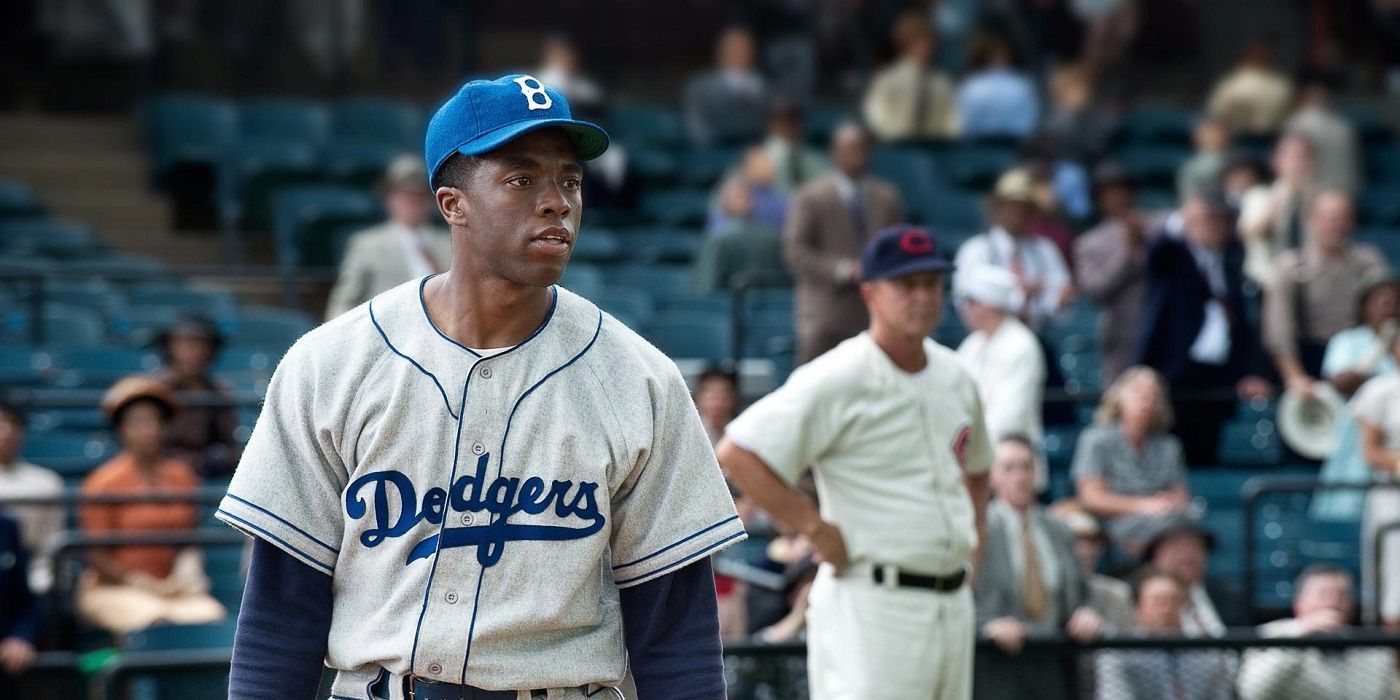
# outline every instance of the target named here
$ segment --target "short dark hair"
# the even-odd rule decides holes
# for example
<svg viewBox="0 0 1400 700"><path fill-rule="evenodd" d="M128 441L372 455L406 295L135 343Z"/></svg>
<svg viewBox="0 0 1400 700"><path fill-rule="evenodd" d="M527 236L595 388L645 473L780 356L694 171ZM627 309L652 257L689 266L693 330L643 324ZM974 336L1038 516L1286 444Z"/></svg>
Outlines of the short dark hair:
<svg viewBox="0 0 1400 700"><path fill-rule="evenodd" d="M1305 567L1297 576L1294 583L1294 595L1298 594L1306 583L1313 578L1323 576L1335 576L1342 577L1352 584L1352 575L1350 570L1330 562L1315 562Z"/></svg>
<svg viewBox="0 0 1400 700"><path fill-rule="evenodd" d="M1135 606L1139 603L1142 591L1148 582L1159 578L1171 580L1185 594L1188 585L1178 576L1167 569L1151 565L1147 565L1138 569L1131 578L1131 590L1132 602Z"/></svg>
<svg viewBox="0 0 1400 700"><path fill-rule="evenodd" d="M737 374L733 371L724 367L712 366L705 369L698 377L696 381L696 387L710 380L721 380L737 388Z"/></svg>
<svg viewBox="0 0 1400 700"><path fill-rule="evenodd" d="M149 403L157 408L161 416L162 422L168 424L174 416L175 408L164 400L153 395L141 395L122 404L115 409L111 417L111 424L113 428L120 428L126 415L133 406L144 403Z"/></svg>
<svg viewBox="0 0 1400 700"><path fill-rule="evenodd" d="M27 415L19 406L5 401L0 401L0 419L8 420L22 430L27 429Z"/></svg>
<svg viewBox="0 0 1400 700"><path fill-rule="evenodd" d="M452 153L438 168L431 178L431 186L434 191L441 187L452 187L464 190L481 161L480 156L465 156L459 153Z"/></svg>

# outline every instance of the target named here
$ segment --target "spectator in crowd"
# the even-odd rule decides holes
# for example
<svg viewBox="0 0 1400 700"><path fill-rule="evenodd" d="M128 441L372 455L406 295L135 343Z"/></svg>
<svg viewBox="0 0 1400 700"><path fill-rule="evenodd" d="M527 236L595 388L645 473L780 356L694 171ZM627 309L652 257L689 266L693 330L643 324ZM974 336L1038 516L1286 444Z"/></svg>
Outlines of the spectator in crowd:
<svg viewBox="0 0 1400 700"><path fill-rule="evenodd" d="M739 394L736 374L732 371L716 367L711 367L702 372L696 381L694 399L698 413L713 445L723 436L725 428L737 413L739 402Z"/></svg>
<svg viewBox="0 0 1400 700"><path fill-rule="evenodd" d="M1302 247L1306 240L1305 222L1309 219L1313 199L1318 190L1313 171L1314 149L1302 134L1288 133L1279 138L1272 157L1276 179L1269 185L1258 186L1248 191L1241 200L1238 227L1246 248L1245 272L1260 287L1267 287L1272 279L1274 256L1286 249Z"/></svg>
<svg viewBox="0 0 1400 700"><path fill-rule="evenodd" d="M1030 134L1040 122L1040 106L1036 89L1031 79L1014 67L1011 47L1003 38L987 35L973 40L969 50L969 72L957 90L956 97L959 124L965 137L982 137L991 136L1024 137Z"/></svg>
<svg viewBox="0 0 1400 700"><path fill-rule="evenodd" d="M541 49L540 65L535 75L541 83L562 93L568 102L575 118L592 119L601 114L604 106L604 94L598 84L582 71L583 61L574 43L564 35L553 35L544 40Z"/></svg>
<svg viewBox="0 0 1400 700"><path fill-rule="evenodd" d="M866 122L876 137L883 141L936 140L955 138L958 133L958 122L952 81L931 63L936 47L936 37L925 12L910 11L902 14L895 22L890 36L897 55L896 61L876 74L863 100L863 109Z"/></svg>
<svg viewBox="0 0 1400 700"><path fill-rule="evenodd" d="M1385 700L1393 697L1396 678L1394 652L1388 649L1356 647L1338 650L1261 648L1244 652L1238 680L1240 700L1289 700L1293 698L1307 698L1311 700ZM1305 568L1296 579L1292 618L1276 620L1258 628L1259 636L1267 638L1292 638L1345 635L1350 628L1349 622L1355 614L1350 571L1332 564L1316 563Z"/></svg>
<svg viewBox="0 0 1400 700"><path fill-rule="evenodd" d="M1215 599L1224 600L1228 597L1219 592L1211 593L1206 576L1209 552L1214 546L1214 536L1195 521L1184 515L1176 515L1159 522L1144 547L1143 562L1157 568L1171 572L1185 585L1187 594L1182 609L1181 629L1184 635L1191 637L1219 637L1226 631L1226 625L1242 621L1236 611L1239 606L1217 605Z"/></svg>
<svg viewBox="0 0 1400 700"><path fill-rule="evenodd" d="M749 210L746 216L751 222L764 228L781 231L785 225L790 202L790 195L777 186L775 162L765 147L754 146L745 150L736 170L718 184L715 206L711 209L706 228L709 235L715 235L724 229L728 219L721 190L730 179L743 183L749 194Z"/></svg>
<svg viewBox="0 0 1400 700"><path fill-rule="evenodd" d="M1058 155L1085 166L1092 165L1104 155L1116 125L1114 116L1095 103L1094 87L1090 73L1082 65L1068 64L1056 69L1051 79L1052 108L1046 119L1042 130L1056 143Z"/></svg>
<svg viewBox="0 0 1400 700"><path fill-rule="evenodd" d="M992 193L990 206L993 224L990 230L972 238L959 248L956 258L956 267L961 270L990 265L1010 270L1017 280L1024 297L1024 305L1016 313L1034 330L1039 330L1049 318L1061 310L1073 294L1070 277L1062 256L1052 241L1030 236L1028 226L1036 210L1034 183L1030 172L1022 167L1005 172L998 180Z"/></svg>
<svg viewBox="0 0 1400 700"><path fill-rule="evenodd" d="M1349 120L1335 109L1331 100L1331 87L1328 80L1321 76L1315 75L1305 81L1300 89L1297 107L1285 124L1286 132L1302 134L1315 149L1316 179L1319 187L1341 190L1351 194L1357 193L1362 182L1361 161L1356 130Z"/></svg>
<svg viewBox="0 0 1400 700"><path fill-rule="evenodd" d="M1195 153L1178 168L1176 180L1178 197L1182 199L1192 194L1219 188L1227 163L1230 144L1230 133L1224 122L1218 119L1207 117L1198 121L1193 130Z"/></svg>
<svg viewBox="0 0 1400 700"><path fill-rule="evenodd" d="M1232 211L1237 215L1242 210L1244 201L1249 194L1267 183L1271 174L1266 164L1254 156L1246 153L1237 153L1229 157L1220 176L1220 188Z"/></svg>
<svg viewBox="0 0 1400 700"><path fill-rule="evenodd" d="M63 495L63 480L57 473L24 460L21 454L26 434L26 415L14 405L0 403L0 498L57 498ZM19 524L22 544L31 561L28 576L29 587L36 592L46 592L51 585L52 573L46 558L40 555L47 541L64 528L64 514L60 504L36 505L12 505L0 502L0 510L14 518Z"/></svg>
<svg viewBox="0 0 1400 700"><path fill-rule="evenodd" d="M694 286L697 293L708 294L735 288L743 275L758 275L767 280L778 282L786 279L787 273L782 256L782 238L779 230L755 221L753 214L753 195L748 185L740 177L732 177L725 180L720 189L720 205L724 215L723 222L715 233L705 238L694 264Z"/></svg>
<svg viewBox="0 0 1400 700"><path fill-rule="evenodd" d="M1234 688L1232 666L1228 656L1216 650L1116 650L1100 652L1096 660L1096 699L1101 700L1147 699L1168 698L1175 700L1231 700ZM1186 587L1174 574L1148 566L1135 577L1133 592L1138 635L1172 637L1181 635L1181 612L1186 600Z"/></svg>
<svg viewBox="0 0 1400 700"><path fill-rule="evenodd" d="M23 542L20 524L15 520L0 513L0 697L15 699L22 698L16 678L28 670L35 659L39 620L34 598L28 585L29 553Z"/></svg>
<svg viewBox="0 0 1400 700"><path fill-rule="evenodd" d="M1188 463L1205 464L1214 462L1221 424L1236 410L1233 402L1194 399L1188 393L1232 387L1244 398L1269 394L1270 386L1256 374L1259 362L1257 341L1244 313L1242 249L1230 233L1228 204L1215 192L1188 197L1180 211L1180 230L1158 235L1147 250L1147 293L1137 345L1139 362L1159 371L1179 394L1175 412L1178 419L1176 434L1181 438Z"/></svg>
<svg viewBox="0 0 1400 700"><path fill-rule="evenodd" d="M1266 292L1262 326L1264 342L1288 388L1305 396L1311 396L1315 379L1320 376L1327 343L1336 334L1352 327L1358 320L1358 302L1368 285L1390 274L1383 254L1373 246L1352 241L1354 218L1350 196L1338 190L1328 190L1317 195L1309 215L1307 241L1302 247L1281 252L1274 259L1273 284Z"/></svg>
<svg viewBox="0 0 1400 700"><path fill-rule="evenodd" d="M1100 615L1107 633L1125 632L1134 628L1134 619L1131 598L1131 587L1125 581L1097 572L1107 546L1107 540L1097 520L1072 499L1066 499L1052 505L1049 510L1050 514L1064 522L1069 528L1075 539L1075 554L1088 583L1090 596L1089 605Z"/></svg>
<svg viewBox="0 0 1400 700"><path fill-rule="evenodd" d="M1052 242L1062 261L1071 257L1073 241L1077 233L1072 220L1088 217L1088 182L1083 170L1076 164L1066 162L1032 161L1024 167L1031 174L1034 205L1033 212L1026 226L1030 238L1040 238ZM1066 178L1059 177L1062 166L1076 172L1071 177L1077 180L1074 193L1063 190ZM1067 193L1080 201L1078 213L1072 212L1062 197Z"/></svg>
<svg viewBox="0 0 1400 700"><path fill-rule="evenodd" d="M698 146L710 146L719 144L758 141L763 135L767 83L757 69L754 37L746 28L731 25L723 30L716 41L716 68L690 79L684 90L684 121L691 144Z"/></svg>
<svg viewBox="0 0 1400 700"><path fill-rule="evenodd" d="M1021 292L1013 275L1004 268L982 266L959 270L954 286L954 302L964 323L972 332L957 348L957 358L977 385L989 437L995 441L1011 435L1024 435L1032 444L1035 488L1037 492L1044 490L1049 480L1041 446L1043 435L1041 400L1046 377L1044 352L1036 336L1013 315L1021 306Z"/></svg>
<svg viewBox="0 0 1400 700"><path fill-rule="evenodd" d="M1184 510L1190 502L1180 441L1168 433L1174 419L1164 382L1158 373L1146 367L1129 367L1105 391L1095 416L1095 424L1080 434L1071 471L1079 501L1085 509L1104 520L1111 543L1130 554L1139 554L1160 521Z"/></svg>
<svg viewBox="0 0 1400 700"><path fill-rule="evenodd" d="M179 624L207 623L223 618L226 610L208 594L209 584L199 549L141 545L91 549L86 556L89 569L78 586L77 609L83 620L114 633L128 633L161 621ZM101 406L116 432L121 452L89 475L80 487L83 496L126 496L194 494L200 482L186 463L162 456L163 436L179 406L177 398L165 385L149 377L129 377L117 382L104 396ZM197 523L197 510L192 503L135 503L84 505L79 513L83 533L91 536L151 532L176 533L193 531Z"/></svg>
<svg viewBox="0 0 1400 700"><path fill-rule="evenodd" d="M835 170L801 188L792 203L784 233L784 257L796 280L796 324L799 362L806 362L866 328L869 319L857 287L862 279L859 257L863 245L875 232L904 220L905 207L897 187L869 174L870 138L861 126L849 121L837 127L832 136L831 157Z"/></svg>
<svg viewBox="0 0 1400 700"><path fill-rule="evenodd" d="M1080 642L1094 641L1102 630L1102 620L1091 606L1090 588L1074 552L1074 537L1064 523L1047 513L1036 501L1036 449L1024 435L1008 435L998 440L989 480L994 497L988 507L986 541L973 590L978 628L1003 654L978 653L975 660L974 696L978 698L1070 698L1068 679L1058 653L1038 654L1022 649L1027 634L1064 634Z"/></svg>
<svg viewBox="0 0 1400 700"><path fill-rule="evenodd" d="M762 145L774 167L773 185L785 196L789 196L802 186L819 177L830 167L822 152L805 144L804 116L800 106L789 100L779 99L771 103L768 114L768 136Z"/></svg>
<svg viewBox="0 0 1400 700"><path fill-rule="evenodd" d="M1096 203L1101 216L1099 223L1074 241L1074 271L1078 290L1102 309L1098 319L1097 337L1101 360L1101 382L1110 383L1133 362L1136 350L1136 336L1146 292L1145 267L1149 236L1159 230L1159 221L1136 208L1134 184L1126 172L1116 164L1105 162L1095 169L1094 186Z"/></svg>
<svg viewBox="0 0 1400 700"><path fill-rule="evenodd" d="M157 342L163 353L165 365L152 376L188 401L232 401L232 390L226 383L212 376L211 367L225 340L214 324L202 316L186 314L161 332ZM173 417L165 434L167 455L185 462L204 478L229 476L237 466L239 450L234 432L238 423L237 412L231 404L219 405L187 406Z"/></svg>
<svg viewBox="0 0 1400 700"><path fill-rule="evenodd" d="M1392 372L1368 380L1357 392L1349 407L1360 428L1363 459L1370 465L1375 480L1387 483L1395 481L1400 471L1400 373ZM1373 556L1362 556L1363 603L1371 619L1378 617L1389 631L1400 631L1400 538L1391 536L1384 539L1378 563ZM1376 552L1376 535L1383 526L1400 518L1400 488L1375 488L1367 496L1363 518L1361 552ZM1391 339L1389 350L1393 360L1400 364L1400 334ZM1381 587L1379 591L1373 589L1377 564L1380 568Z"/></svg>
<svg viewBox="0 0 1400 700"><path fill-rule="evenodd" d="M330 293L326 315L327 320L334 318L380 293L408 281L446 270L451 262L450 241L446 231L429 224L432 204L425 165L421 156L406 154L392 160L378 186L389 221L356 233L348 242L339 276Z"/></svg>
<svg viewBox="0 0 1400 700"><path fill-rule="evenodd" d="M1272 42L1265 38L1257 38L1245 47L1236 66L1216 84L1211 93L1206 108L1207 115L1222 121L1235 134L1267 135L1278 131L1289 109L1293 90L1291 82L1274 64L1274 52Z"/></svg>
<svg viewBox="0 0 1400 700"><path fill-rule="evenodd" d="M1086 32L1083 42L1082 59L1087 75L1094 79L1101 80L1107 75L1132 46L1140 27L1142 14L1134 0L1071 0L1070 7L1085 26Z"/></svg>

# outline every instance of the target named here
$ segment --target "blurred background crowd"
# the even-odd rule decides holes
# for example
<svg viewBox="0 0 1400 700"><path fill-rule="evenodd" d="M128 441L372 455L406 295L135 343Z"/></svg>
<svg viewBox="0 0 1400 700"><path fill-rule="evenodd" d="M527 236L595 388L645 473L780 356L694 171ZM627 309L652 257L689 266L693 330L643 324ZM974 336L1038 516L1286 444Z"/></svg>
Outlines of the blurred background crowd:
<svg viewBox="0 0 1400 700"><path fill-rule="evenodd" d="M753 2L497 2L56 0L7 4L0 57L0 512L0 696L60 697L125 654L216 651L229 645L241 589L239 540L210 519L280 354L304 331L404 281L444 270L451 256L420 158L425 119L463 78L525 71L567 95L575 113L610 131L614 146L586 169L584 225L564 281L677 359L714 441L739 409L868 323L858 292L860 247L874 232L901 221L923 225L957 266L936 340L953 348L978 385L996 448L988 545L978 586L978 696L1217 697L1394 697L1395 658L1384 648L1109 650L1077 666L1026 640L1229 636L1256 625L1262 638L1400 631L1400 492L1391 487L1400 468L1400 135L1400 4L1390 0L765 0ZM734 492L751 538L716 561L724 637L737 650L801 642L812 548ZM734 697L802 697L799 655L732 655L728 662ZM163 697L217 695L136 671L127 690Z"/></svg>

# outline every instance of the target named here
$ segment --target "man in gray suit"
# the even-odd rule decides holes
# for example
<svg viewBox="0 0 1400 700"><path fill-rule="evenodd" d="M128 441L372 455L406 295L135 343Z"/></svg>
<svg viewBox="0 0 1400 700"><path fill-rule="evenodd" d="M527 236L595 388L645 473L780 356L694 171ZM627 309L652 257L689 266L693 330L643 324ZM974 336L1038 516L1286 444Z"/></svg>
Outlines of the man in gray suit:
<svg viewBox="0 0 1400 700"><path fill-rule="evenodd" d="M862 279L859 257L865 242L880 230L903 221L905 207L896 186L868 174L871 139L858 123L848 122L839 125L832 134L831 157L835 170L801 187L791 203L784 233L784 258L796 280L796 325L799 362L807 362L868 327L869 317L857 287Z"/></svg>
<svg viewBox="0 0 1400 700"><path fill-rule="evenodd" d="M722 31L717 39L714 69L691 79L684 90L684 118L687 132L693 146L708 146L756 141L762 138L766 113L766 84L755 65L756 48L753 36L746 28L731 25Z"/></svg>
<svg viewBox="0 0 1400 700"><path fill-rule="evenodd" d="M326 319L331 320L382 292L409 280L445 271L451 262L450 234L444 229L428 224L433 205L425 167L421 156L404 154L390 164L378 186L388 218L386 222L357 233L349 240L338 279L329 296Z"/></svg>
<svg viewBox="0 0 1400 700"><path fill-rule="evenodd" d="M1032 652L1021 647L1027 635L1049 636L1063 633L1080 642L1096 640L1102 629L1102 620L1090 606L1090 588L1075 553L1074 537L1065 524L1047 513L1036 501L1035 476L1036 454L1028 438L1013 434L998 441L989 481L995 497L988 507L986 544L974 587L977 628L996 645L997 650L977 654L974 673L974 697L992 699L1072 697L1068 680L1073 661L1055 652Z"/></svg>

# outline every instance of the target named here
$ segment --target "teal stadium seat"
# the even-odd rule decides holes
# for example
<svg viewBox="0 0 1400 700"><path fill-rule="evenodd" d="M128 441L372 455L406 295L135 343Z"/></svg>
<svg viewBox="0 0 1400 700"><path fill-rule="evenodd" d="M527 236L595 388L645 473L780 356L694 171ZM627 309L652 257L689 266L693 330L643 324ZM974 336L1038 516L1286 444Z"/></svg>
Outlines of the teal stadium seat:
<svg viewBox="0 0 1400 700"><path fill-rule="evenodd" d="M132 307L160 307L179 312L195 313L217 320L231 315L237 308L236 297L227 290L208 287L185 287L177 285L158 283L137 285L128 294L128 301Z"/></svg>
<svg viewBox="0 0 1400 700"><path fill-rule="evenodd" d="M609 110L605 124L610 133L621 142L629 146L646 145L669 147L680 143L682 134L680 119L674 110L664 106L641 103L623 103L612 106Z"/></svg>
<svg viewBox="0 0 1400 700"><path fill-rule="evenodd" d="M289 98L256 98L243 102L240 109L239 128L242 137L264 138L276 140L295 141L318 145L324 142L330 135L331 115L326 106L315 101Z"/></svg>
<svg viewBox="0 0 1400 700"><path fill-rule="evenodd" d="M1190 149L1182 146L1132 144L1115 152L1114 157L1139 187L1150 188L1169 188L1174 186L1178 169L1191 155Z"/></svg>
<svg viewBox="0 0 1400 700"><path fill-rule="evenodd" d="M107 252L107 247L88 225L68 220L44 218L12 218L0 221L0 249L22 253L30 253L48 257L69 259L99 257Z"/></svg>
<svg viewBox="0 0 1400 700"><path fill-rule="evenodd" d="M950 144L940 157L940 161L949 180L960 187L983 191L989 189L1000 175L1015 165L1017 161L1017 155L1014 147L999 141L988 141L972 140Z"/></svg>
<svg viewBox="0 0 1400 700"><path fill-rule="evenodd" d="M334 267L338 262L334 232L348 228L363 228L382 222L384 215L379 199L366 191L345 186L312 184L291 186L280 190L273 195L273 222L279 263L285 267Z"/></svg>
<svg viewBox="0 0 1400 700"><path fill-rule="evenodd" d="M322 178L318 147L309 141L246 137L241 139L220 172L218 201L221 215L225 220L234 222L244 230L268 230L271 225L271 198L273 193L283 187L314 182Z"/></svg>
<svg viewBox="0 0 1400 700"><path fill-rule="evenodd" d="M122 377L133 374L149 373L159 368L161 358L154 352L131 348L109 347L86 347L61 350L56 352L56 359L67 375L73 376L67 383L72 386L95 389L105 389Z"/></svg>
<svg viewBox="0 0 1400 700"><path fill-rule="evenodd" d="M703 233L697 229L691 229L664 226L634 228L625 230L625 247L632 262L645 264L690 265L698 255L703 243Z"/></svg>
<svg viewBox="0 0 1400 700"><path fill-rule="evenodd" d="M666 189L653 189L643 193L640 204L641 211L646 218L658 224L680 227L702 227L710 212L710 195L707 190L696 188L668 188Z"/></svg>
<svg viewBox="0 0 1400 700"><path fill-rule="evenodd" d="M870 169L873 173L895 184L899 189L906 207L909 219L915 222L928 223L937 215L937 204L941 196L937 162L934 156L925 150L915 147L883 147L875 150L871 155Z"/></svg>
<svg viewBox="0 0 1400 700"><path fill-rule="evenodd" d="M600 309L614 316L634 330L639 330L654 317L656 310L652 298L644 292L633 289L609 288L592 295L591 299Z"/></svg>
<svg viewBox="0 0 1400 700"><path fill-rule="evenodd" d="M36 432L27 436L22 451L24 459L51 469L69 479L80 478L117 453L116 447L105 431L60 431Z"/></svg>
<svg viewBox="0 0 1400 700"><path fill-rule="evenodd" d="M680 169L681 179L691 186L698 187L711 187L730 169L738 166L741 154L740 149L732 147L704 147L702 148L693 148L685 152Z"/></svg>
<svg viewBox="0 0 1400 700"><path fill-rule="evenodd" d="M332 129L337 141L337 149L344 139L358 140L392 145L404 150L418 150L424 140L422 111L412 103L389 99L363 97L344 100L333 106Z"/></svg>
<svg viewBox="0 0 1400 700"><path fill-rule="evenodd" d="M664 314L646 326L645 337L673 359L698 359L710 362L718 362L728 357L731 350L730 343L731 334L727 315L688 312L680 314Z"/></svg>
<svg viewBox="0 0 1400 700"><path fill-rule="evenodd" d="M1224 425L1221 431L1218 453L1218 461L1223 465L1235 467L1268 467L1280 464L1283 459L1283 448L1273 422L1269 420L1231 420Z"/></svg>
<svg viewBox="0 0 1400 700"><path fill-rule="evenodd" d="M17 388L42 386L56 380L60 370L51 353L23 344L0 345L0 386Z"/></svg>
<svg viewBox="0 0 1400 700"><path fill-rule="evenodd" d="M655 299L663 299L678 295L686 295L690 287L691 272L687 267L674 265L626 265L609 269L606 282L610 286L622 286L638 288L645 291Z"/></svg>
<svg viewBox="0 0 1400 700"><path fill-rule="evenodd" d="M609 229L598 227L584 227L576 239L570 260L598 263L610 263L619 261L624 257L625 252L618 232Z"/></svg>
<svg viewBox="0 0 1400 700"><path fill-rule="evenodd" d="M1367 147L1364 154L1367 177L1367 182L1374 186L1393 185L1400 184L1400 142L1392 141L1385 143L1376 144Z"/></svg>
<svg viewBox="0 0 1400 700"><path fill-rule="evenodd" d="M46 208L30 185L21 181L8 179L0 179L0 219L40 217L46 215Z"/></svg>
<svg viewBox="0 0 1400 700"><path fill-rule="evenodd" d="M46 346L63 348L101 345L106 342L107 326L105 319L99 312L84 308L55 303L45 305L41 318L42 341ZM12 343L24 343L32 340L31 316L27 310L16 310L0 316L0 341Z"/></svg>
<svg viewBox="0 0 1400 700"><path fill-rule="evenodd" d="M600 266L584 262L576 262L568 265L559 284L573 292L587 298L591 298L604 288L604 275Z"/></svg>
<svg viewBox="0 0 1400 700"><path fill-rule="evenodd" d="M633 148L629 151L628 164L635 176L644 184L650 186L666 186L675 183L679 178L679 162L670 149L644 145Z"/></svg>
<svg viewBox="0 0 1400 700"><path fill-rule="evenodd" d="M346 137L338 141L333 147L325 149L322 154L321 167L326 178L338 184L363 189L372 187L382 176L394 158L406 152L399 144Z"/></svg>
<svg viewBox="0 0 1400 700"><path fill-rule="evenodd" d="M1115 140L1120 142L1147 145L1149 144L1187 147L1191 144L1193 124L1196 118L1195 114L1188 110L1166 105L1140 105L1127 112L1122 119L1115 135Z"/></svg>
<svg viewBox="0 0 1400 700"><path fill-rule="evenodd" d="M229 336L230 343L245 347L263 348L280 355L300 337L316 326L316 320L297 310L256 306L246 306L237 312L224 327Z"/></svg>
<svg viewBox="0 0 1400 700"><path fill-rule="evenodd" d="M236 139L238 131L238 111L231 103L220 98L193 94L171 94L153 98L144 108L144 124L155 174L162 179L175 165L186 164L214 165L222 160Z"/></svg>

